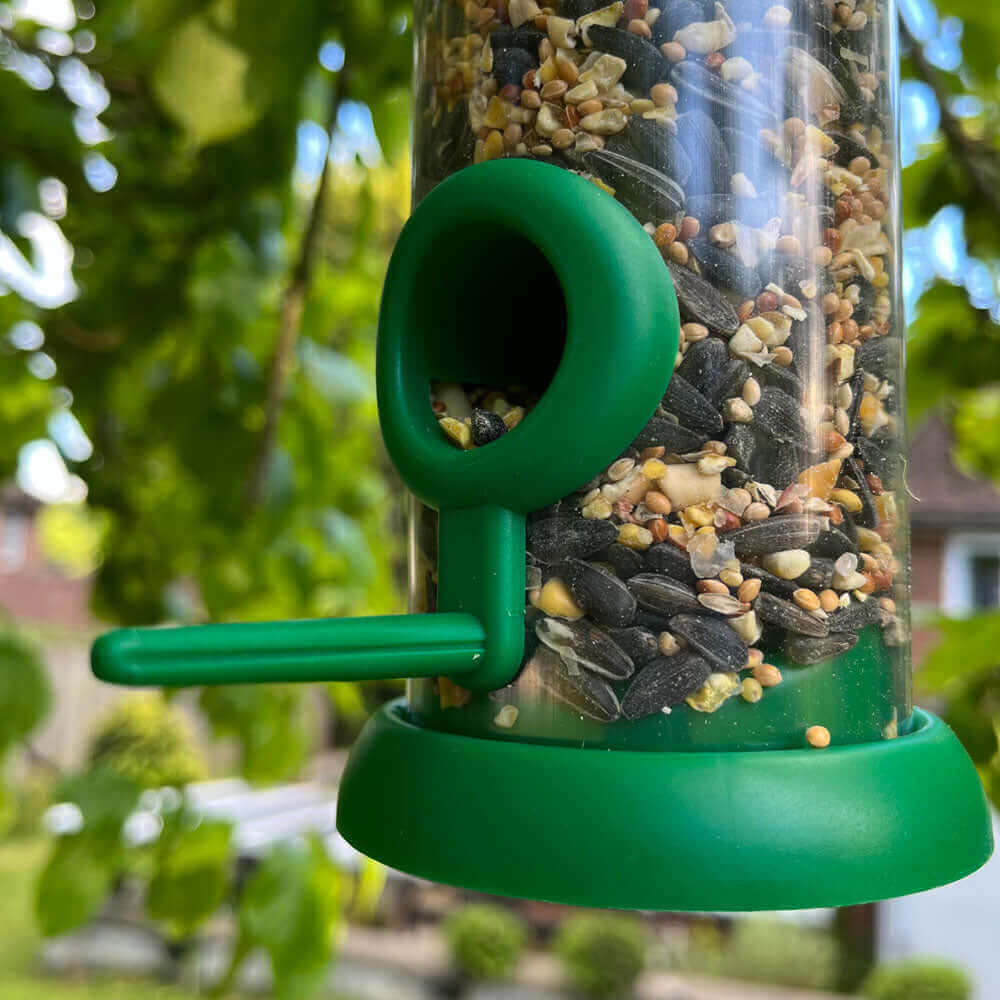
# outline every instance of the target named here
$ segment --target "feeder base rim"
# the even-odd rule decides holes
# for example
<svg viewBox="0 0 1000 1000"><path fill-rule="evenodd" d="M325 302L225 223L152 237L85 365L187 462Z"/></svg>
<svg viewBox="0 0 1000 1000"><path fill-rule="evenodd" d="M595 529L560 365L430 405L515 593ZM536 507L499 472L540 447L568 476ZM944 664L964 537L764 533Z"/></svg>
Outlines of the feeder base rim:
<svg viewBox="0 0 1000 1000"><path fill-rule="evenodd" d="M916 708L913 732L899 739L816 750L659 752L598 750L453 735L413 724L402 700L385 704L366 724L350 755L339 790L337 829L355 848L389 866L426 879L493 894L592 907L680 911L748 911L853 905L922 891L957 880L975 871L991 856L993 844L988 808L976 770L953 732L935 715Z"/></svg>

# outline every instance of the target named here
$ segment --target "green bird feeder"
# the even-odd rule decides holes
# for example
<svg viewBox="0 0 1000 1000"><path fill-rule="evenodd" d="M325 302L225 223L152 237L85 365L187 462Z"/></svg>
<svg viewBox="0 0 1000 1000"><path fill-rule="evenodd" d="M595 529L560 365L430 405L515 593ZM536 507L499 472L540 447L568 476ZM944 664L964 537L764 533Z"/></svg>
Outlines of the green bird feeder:
<svg viewBox="0 0 1000 1000"><path fill-rule="evenodd" d="M895 18L893 3L876 0L840 18L840 4L740 1L664 5L563 0L543 10L532 0L425 0L418 4L414 211L392 253L378 327L377 385L384 443L413 497L410 553L412 614L391 617L121 630L97 640L93 670L111 683L166 686L409 677L406 697L378 711L355 744L340 787L338 829L361 852L417 876L492 893L592 906L665 910L744 910L851 905L928 889L974 872L992 853L990 822L976 771L949 728L912 704L909 628Z"/></svg>

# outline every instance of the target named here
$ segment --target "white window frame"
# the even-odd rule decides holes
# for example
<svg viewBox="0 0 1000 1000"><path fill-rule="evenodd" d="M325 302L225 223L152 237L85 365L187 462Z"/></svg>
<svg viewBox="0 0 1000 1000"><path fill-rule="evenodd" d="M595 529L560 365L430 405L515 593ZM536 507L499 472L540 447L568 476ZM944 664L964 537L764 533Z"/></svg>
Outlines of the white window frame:
<svg viewBox="0 0 1000 1000"><path fill-rule="evenodd" d="M973 605L973 592L971 566L972 559L978 556L991 556L1000 558L1000 533L995 532L954 533L946 538L941 569L941 609L950 616L959 617L973 615L977 610Z"/></svg>

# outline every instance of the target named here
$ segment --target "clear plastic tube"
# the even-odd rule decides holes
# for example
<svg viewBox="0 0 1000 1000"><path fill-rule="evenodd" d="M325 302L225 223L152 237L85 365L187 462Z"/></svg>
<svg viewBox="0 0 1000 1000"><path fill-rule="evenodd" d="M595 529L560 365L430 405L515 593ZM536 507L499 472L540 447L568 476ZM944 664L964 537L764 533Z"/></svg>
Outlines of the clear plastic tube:
<svg viewBox="0 0 1000 1000"><path fill-rule="evenodd" d="M498 692L475 697L445 680L410 682L410 709L436 728L496 737L653 749L770 748L879 740L904 732L911 714L903 379L903 319L900 306L895 5L887 1L663 0L602 3L568 0L542 8L532 0L425 0L418 4L414 200L456 170L496 157L531 157L587 177L627 207L658 245L677 292L684 322L674 373L662 402L632 446L572 495L531 517L528 536L526 657L518 680ZM535 400L513 386L433 385L428 398L457 447L484 447L509 432ZM434 609L434 513L415 504L411 551L413 609Z"/></svg>

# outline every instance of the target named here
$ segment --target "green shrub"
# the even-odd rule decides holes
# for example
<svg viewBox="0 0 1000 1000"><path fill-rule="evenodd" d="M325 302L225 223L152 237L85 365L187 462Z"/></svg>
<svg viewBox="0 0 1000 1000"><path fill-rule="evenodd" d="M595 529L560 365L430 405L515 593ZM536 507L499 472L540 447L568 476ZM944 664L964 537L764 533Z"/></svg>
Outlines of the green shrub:
<svg viewBox="0 0 1000 1000"><path fill-rule="evenodd" d="M168 785L181 786L204 776L205 768L187 720L178 709L170 704L159 694L145 693L126 697L118 701L99 725L91 743L89 759L92 766L105 766L145 788L154 788Z"/></svg>
<svg viewBox="0 0 1000 1000"><path fill-rule="evenodd" d="M871 1000L969 1000L972 990L970 981L961 969L947 962L924 960L912 960L881 966L874 971L862 988L862 995Z"/></svg>
<svg viewBox="0 0 1000 1000"><path fill-rule="evenodd" d="M688 951L679 963L686 971L750 982L765 983L803 989L831 989L835 986L839 951L835 940L829 932L771 919L749 918L737 921L727 935L710 925L692 927Z"/></svg>
<svg viewBox="0 0 1000 1000"><path fill-rule="evenodd" d="M592 996L620 998L627 995L643 969L648 941L646 930L640 922L633 918L612 914L584 914L568 918L559 930L555 947L569 979L576 988Z"/></svg>
<svg viewBox="0 0 1000 1000"><path fill-rule="evenodd" d="M450 915L444 926L454 965L464 974L473 978L487 980L503 980L509 978L517 963L525 938L525 927L521 920L507 909L491 904L475 904L459 908Z"/></svg>

